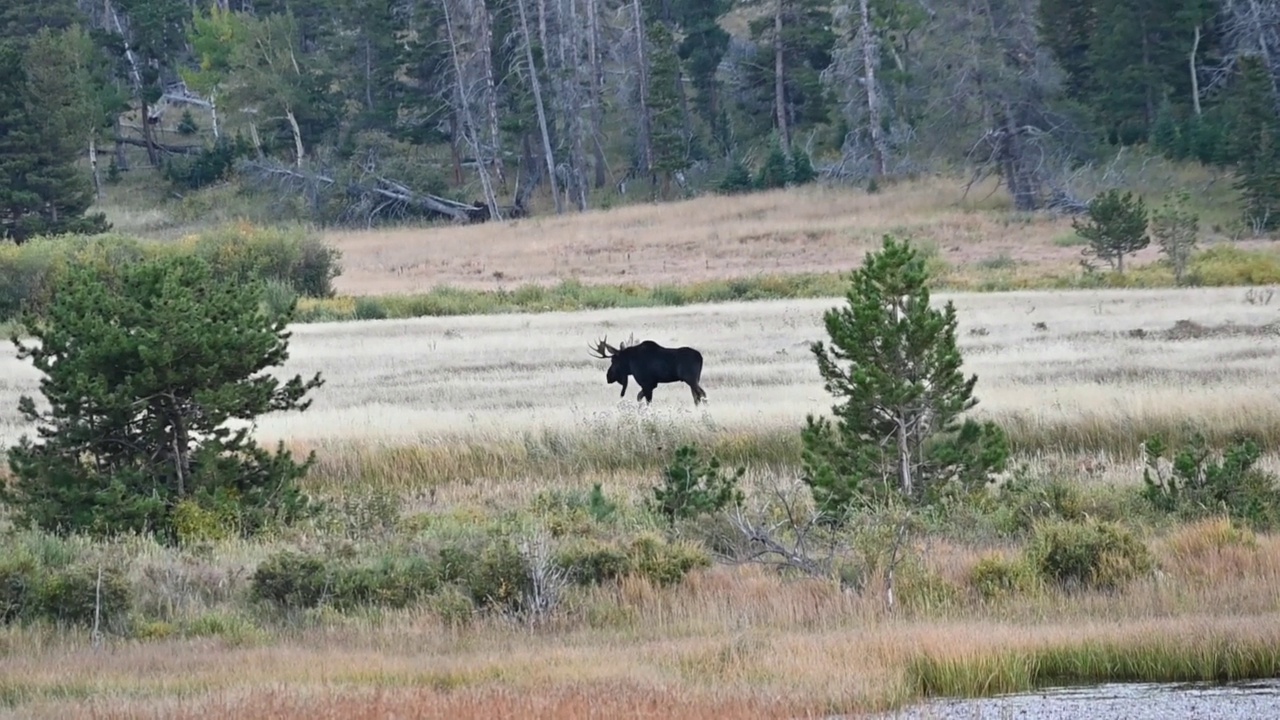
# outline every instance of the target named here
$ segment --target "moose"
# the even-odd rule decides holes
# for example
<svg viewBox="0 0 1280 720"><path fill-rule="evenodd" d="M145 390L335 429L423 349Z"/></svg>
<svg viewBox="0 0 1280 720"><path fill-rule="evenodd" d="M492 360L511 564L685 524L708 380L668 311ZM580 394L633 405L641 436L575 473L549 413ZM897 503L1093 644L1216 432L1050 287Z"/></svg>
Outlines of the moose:
<svg viewBox="0 0 1280 720"><path fill-rule="evenodd" d="M620 343L618 348L608 345L606 337L591 347L593 357L612 360L606 375L607 384L618 383L623 387L619 397L625 397L629 377L634 377L641 388L636 401L644 400L648 403L652 403L652 392L660 383L685 382L690 388L696 405L705 400L706 394L699 384L703 361L702 353L691 347L668 348L650 340L646 340L637 344Z"/></svg>

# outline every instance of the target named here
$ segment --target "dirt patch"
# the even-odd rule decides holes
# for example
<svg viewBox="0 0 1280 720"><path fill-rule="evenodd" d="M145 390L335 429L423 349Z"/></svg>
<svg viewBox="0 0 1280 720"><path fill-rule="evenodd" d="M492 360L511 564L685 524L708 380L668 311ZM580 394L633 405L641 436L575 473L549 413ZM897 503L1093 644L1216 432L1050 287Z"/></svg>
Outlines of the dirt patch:
<svg viewBox="0 0 1280 720"><path fill-rule="evenodd" d="M1182 340L1224 337L1255 336L1259 337L1280 335L1280 322L1275 322L1258 325L1243 325L1230 322L1218 325L1206 325L1187 319L1182 319L1175 322L1172 328L1166 330L1158 335L1161 339L1170 340ZM1152 336L1149 332L1140 336Z"/></svg>

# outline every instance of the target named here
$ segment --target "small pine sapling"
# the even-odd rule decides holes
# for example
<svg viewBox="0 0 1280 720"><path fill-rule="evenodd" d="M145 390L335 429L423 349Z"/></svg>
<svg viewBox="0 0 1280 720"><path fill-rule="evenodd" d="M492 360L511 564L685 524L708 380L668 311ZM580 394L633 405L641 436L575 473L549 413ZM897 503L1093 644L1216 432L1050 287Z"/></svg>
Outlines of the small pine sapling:
<svg viewBox="0 0 1280 720"><path fill-rule="evenodd" d="M1144 201L1127 190L1122 195L1118 190L1110 189L1096 196L1088 205L1088 220L1073 219L1072 224L1074 230L1089 243L1083 251L1086 261L1089 256L1100 258L1123 275L1124 269L1124 257L1146 248L1151 241L1147 234L1148 216Z"/></svg>

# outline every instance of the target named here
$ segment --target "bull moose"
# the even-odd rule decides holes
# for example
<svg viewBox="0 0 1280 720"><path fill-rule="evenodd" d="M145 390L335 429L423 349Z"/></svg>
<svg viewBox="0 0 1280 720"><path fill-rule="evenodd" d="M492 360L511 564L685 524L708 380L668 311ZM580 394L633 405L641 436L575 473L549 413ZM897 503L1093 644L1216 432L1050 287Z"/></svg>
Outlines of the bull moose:
<svg viewBox="0 0 1280 720"><path fill-rule="evenodd" d="M660 383L684 382L690 387L696 406L706 398L706 394L699 384L703 361L702 353L691 347L668 348L650 340L631 345L624 342L616 348L608 344L607 337L591 347L593 357L612 360L606 375L607 384L618 383L623 387L619 397L625 397L629 377L634 377L641 389L636 399L651 403L653 391Z"/></svg>

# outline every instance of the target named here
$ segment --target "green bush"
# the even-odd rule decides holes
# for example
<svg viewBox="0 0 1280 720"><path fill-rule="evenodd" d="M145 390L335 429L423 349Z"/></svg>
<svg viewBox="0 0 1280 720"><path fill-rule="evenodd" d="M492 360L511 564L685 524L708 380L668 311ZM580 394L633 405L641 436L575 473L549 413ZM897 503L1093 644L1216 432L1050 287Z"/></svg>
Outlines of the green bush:
<svg viewBox="0 0 1280 720"><path fill-rule="evenodd" d="M661 485L653 487L651 503L654 510L669 522L715 512L731 505L739 504L743 497L738 484L746 469L739 466L730 476L721 471L720 461L714 455L707 461L699 460L696 448L686 444L677 448L673 460L664 471Z"/></svg>
<svg viewBox="0 0 1280 720"><path fill-rule="evenodd" d="M710 557L701 549L686 543L670 543L652 534L644 534L630 541L627 551L630 572L643 577L655 585L666 586L678 584L692 570L710 565Z"/></svg>
<svg viewBox="0 0 1280 720"><path fill-rule="evenodd" d="M370 563L354 563L291 551L280 551L258 565L251 579L251 597L266 601L282 609L297 610L327 606L343 611L364 607L402 608L423 600L441 587L441 569L426 558L394 554L385 555Z"/></svg>
<svg viewBox="0 0 1280 720"><path fill-rule="evenodd" d="M971 570L968 577L969 586L984 600L991 601L1023 593L1033 589L1036 577L1025 561L1010 560L997 555L983 557Z"/></svg>
<svg viewBox="0 0 1280 720"><path fill-rule="evenodd" d="M267 601L282 608L297 609L317 607L327 598L331 582L330 570L325 560L319 557L308 556L294 551L283 551L273 555L259 564L251 578L251 595L254 599Z"/></svg>
<svg viewBox="0 0 1280 720"><path fill-rule="evenodd" d="M1149 438L1145 444L1146 456L1141 496L1157 511L1192 519L1220 513L1244 521L1256 529L1270 529L1280 520L1280 486L1275 475L1255 466L1262 456L1258 445L1250 439L1242 439L1232 444L1221 453L1221 460L1215 459L1203 434L1197 433L1172 458L1167 471L1160 463L1168 449L1160 437Z"/></svg>
<svg viewBox="0 0 1280 720"><path fill-rule="evenodd" d="M1116 590L1150 571L1153 565L1149 550L1143 542L1126 529L1114 523L1093 520L1081 521L1048 521L1037 525L1026 551L1026 559L1042 580L1069 590L1085 589Z"/></svg>
<svg viewBox="0 0 1280 720"><path fill-rule="evenodd" d="M124 268L145 259L176 255L196 255L208 261L214 274L220 281L241 283L254 280L273 280L288 286L296 293L311 298L331 298L334 294L333 280L339 275L340 252L301 230L284 228L256 228L244 224L215 229L174 243L145 243L123 235L36 237L20 245L0 244L0 319L13 319L25 308L41 314L54 289L60 287L68 267L87 264L108 283Z"/></svg>
<svg viewBox="0 0 1280 720"><path fill-rule="evenodd" d="M582 585L599 585L616 580L626 575L632 567L626 550L615 544L593 539L588 539L571 543L560 548L556 556L556 563L565 570L571 580Z"/></svg>
<svg viewBox="0 0 1280 720"><path fill-rule="evenodd" d="M113 565L101 565L101 581L99 585L99 565L85 561L42 557L37 548L9 539L4 555L0 559L0 624L42 621L92 628L96 620L101 631L122 631L127 624L133 602L133 593L121 569Z"/></svg>

